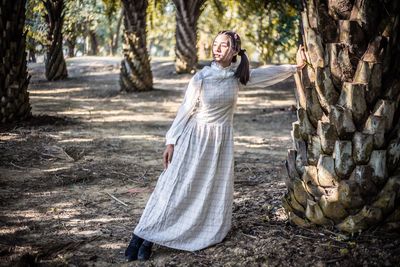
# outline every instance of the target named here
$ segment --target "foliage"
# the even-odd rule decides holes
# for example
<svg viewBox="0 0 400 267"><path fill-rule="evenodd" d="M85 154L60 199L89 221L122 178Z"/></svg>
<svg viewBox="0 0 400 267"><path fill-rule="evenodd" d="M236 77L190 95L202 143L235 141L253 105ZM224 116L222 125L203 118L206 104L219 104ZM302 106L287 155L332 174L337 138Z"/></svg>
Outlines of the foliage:
<svg viewBox="0 0 400 267"><path fill-rule="evenodd" d="M175 7L171 1L165 0L149 0L149 3L147 11L148 27L147 40L149 48L150 54L157 56L167 56L172 57L174 56L175 38L175 24L176 26L175 17Z"/></svg>
<svg viewBox="0 0 400 267"><path fill-rule="evenodd" d="M265 63L287 61L293 57L296 50L299 0L280 1L252 0L208 0L198 22L198 45L199 57L205 59L211 59L211 42L219 30L230 29L237 31L242 38L244 47L252 60L259 61ZM112 47L117 45L121 34L117 34L119 21L121 13L121 3L117 0L65 0L66 7L64 25L64 37L67 43L72 42L76 45L81 54L86 54L89 40L88 35L89 31L94 32L97 38L100 48L100 54L107 54L114 53ZM171 0L149 0L147 12L148 25L147 32L147 38L150 54L154 56L174 56L175 38L175 7ZM39 0L28 1L26 30L28 28L28 41L31 37L37 44L45 44L45 39L46 26L42 17L44 7Z"/></svg>
<svg viewBox="0 0 400 267"><path fill-rule="evenodd" d="M248 0L243 1L231 0L215 0L207 2L207 6L200 19L199 26L199 44L200 57L207 58L211 58L211 43L216 34L221 30L228 29L238 32L242 39L242 45L246 50L252 60L259 61L263 63L288 61L293 58L296 50L298 19L298 0L282 1Z"/></svg>
<svg viewBox="0 0 400 267"><path fill-rule="evenodd" d="M251 43L257 43L257 48L260 54L260 61L266 63L275 60L280 61L280 58L277 58L276 55L286 55L296 47L298 22L299 17L296 8L295 1L276 1L254 0L239 1L240 9L239 18L243 21L246 26L246 30L245 35Z"/></svg>
<svg viewBox="0 0 400 267"><path fill-rule="evenodd" d="M27 43L26 50L38 50L38 52L43 53L44 47L47 42L47 25L44 20L43 15L45 11L45 8L42 2L38 0L31 0L27 1L26 12L25 31L27 31Z"/></svg>

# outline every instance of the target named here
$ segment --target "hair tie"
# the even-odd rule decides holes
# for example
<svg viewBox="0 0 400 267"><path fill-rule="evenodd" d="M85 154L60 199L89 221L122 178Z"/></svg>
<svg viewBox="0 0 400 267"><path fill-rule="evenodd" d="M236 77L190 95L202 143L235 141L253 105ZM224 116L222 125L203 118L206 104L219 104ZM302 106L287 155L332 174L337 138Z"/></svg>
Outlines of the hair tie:
<svg viewBox="0 0 400 267"><path fill-rule="evenodd" d="M240 49L240 52L239 50L238 55L242 56L242 54L243 56L246 51L246 49Z"/></svg>

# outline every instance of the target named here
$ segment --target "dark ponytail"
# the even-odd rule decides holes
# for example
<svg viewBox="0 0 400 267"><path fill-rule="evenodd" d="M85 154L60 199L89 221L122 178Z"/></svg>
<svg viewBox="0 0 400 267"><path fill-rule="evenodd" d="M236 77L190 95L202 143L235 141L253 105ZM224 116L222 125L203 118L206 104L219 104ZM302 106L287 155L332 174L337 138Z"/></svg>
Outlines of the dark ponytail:
<svg viewBox="0 0 400 267"><path fill-rule="evenodd" d="M237 54L241 56L241 60L239 66L238 66L234 75L235 77L239 79L240 82L244 85L246 85L249 80L249 61L247 56L245 53L246 50L244 49L240 49L239 53Z"/></svg>
<svg viewBox="0 0 400 267"><path fill-rule="evenodd" d="M238 54L232 57L232 62L236 62L237 60L237 55L242 56L241 57L241 60L239 65L234 75L240 82L241 83L245 85L248 82L249 78L249 61L247 56L245 53L246 49L241 49L241 40L239 36L236 32L232 31L225 30L219 32L218 35L220 34L224 34L230 37L231 42L231 46L237 53Z"/></svg>

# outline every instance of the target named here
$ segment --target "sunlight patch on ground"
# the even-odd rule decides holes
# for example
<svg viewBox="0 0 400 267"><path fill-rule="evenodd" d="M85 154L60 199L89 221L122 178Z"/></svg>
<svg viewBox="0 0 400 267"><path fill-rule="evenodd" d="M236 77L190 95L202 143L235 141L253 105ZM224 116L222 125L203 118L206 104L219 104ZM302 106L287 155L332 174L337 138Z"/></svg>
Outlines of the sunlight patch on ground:
<svg viewBox="0 0 400 267"><path fill-rule="evenodd" d="M3 235L9 234L13 234L17 232L26 231L30 230L28 226L24 225L26 226L22 226L18 227L19 226L13 227L6 227L8 228L4 227L0 228L0 236Z"/></svg>
<svg viewBox="0 0 400 267"><path fill-rule="evenodd" d="M87 114L94 115L116 115L125 114L129 114L133 113L131 111L119 110L95 110L91 108L89 109L74 109L66 111L58 112L57 113L57 114L64 115L89 115Z"/></svg>
<svg viewBox="0 0 400 267"><path fill-rule="evenodd" d="M55 89L51 89L47 90L43 89L30 90L29 92L30 96L36 95L49 94L61 94L66 93L79 92L90 89L90 87L78 87L74 88L69 88Z"/></svg>
<svg viewBox="0 0 400 267"><path fill-rule="evenodd" d="M272 89L260 88L262 89L259 89L243 90L239 92L239 95L245 94L247 96L258 96L262 94L275 94L279 93L279 91Z"/></svg>
<svg viewBox="0 0 400 267"><path fill-rule="evenodd" d="M275 106L287 106L294 105L297 103L293 100L270 100L272 99L266 100L262 100L262 102L259 101L262 99L256 98L252 99L246 98L239 98L238 101L238 105L243 105L243 106L239 108L244 108L249 107L253 108L258 106L259 107L264 106L262 107Z"/></svg>
<svg viewBox="0 0 400 267"><path fill-rule="evenodd" d="M67 58L66 61L68 64L68 66L84 66L82 65L91 66L103 66L106 64L110 64L119 65L122 58L123 57L117 56L83 56L79 57Z"/></svg>
<svg viewBox="0 0 400 267"><path fill-rule="evenodd" d="M70 166L66 167L59 167L47 169L43 170L43 172L56 172L62 170L66 170L70 168Z"/></svg>
<svg viewBox="0 0 400 267"><path fill-rule="evenodd" d="M51 213L55 219L69 219L73 217L81 214L81 212L76 209L68 208L62 208L58 209L50 208L47 212L47 213Z"/></svg>
<svg viewBox="0 0 400 267"><path fill-rule="evenodd" d="M249 143L254 144L265 144L265 138L260 137L256 136L242 136L244 135L235 137L235 141L242 141L242 140Z"/></svg>
<svg viewBox="0 0 400 267"><path fill-rule="evenodd" d="M69 221L69 224L72 225L76 225L82 223L101 223L118 222L125 221L127 220L120 217L118 218L112 217L108 217L110 218L105 218L87 219L73 219Z"/></svg>
<svg viewBox="0 0 400 267"><path fill-rule="evenodd" d="M12 218L16 218L20 217L32 219L34 221L38 221L42 220L42 213L32 209L26 209L28 210L23 210L13 211L13 213L7 215Z"/></svg>
<svg viewBox="0 0 400 267"><path fill-rule="evenodd" d="M57 203L53 203L52 207L53 205L53 207L64 208L75 206L75 204L71 202L59 202Z"/></svg>
<svg viewBox="0 0 400 267"><path fill-rule="evenodd" d="M109 135L102 138L115 139L134 139L138 140L155 141L160 141L165 138L163 136L161 139L161 137L153 135Z"/></svg>
<svg viewBox="0 0 400 267"><path fill-rule="evenodd" d="M99 99L97 98L83 98L69 97L68 95L63 97L47 96L30 96L30 99L47 100L57 100L57 102L61 102L58 100L63 100L67 99L71 101L84 102L99 102Z"/></svg>
<svg viewBox="0 0 400 267"><path fill-rule="evenodd" d="M279 221L287 221L288 219L288 217L284 209L284 208L281 207L279 208L275 211L276 220Z"/></svg>
<svg viewBox="0 0 400 267"><path fill-rule="evenodd" d="M282 155L286 155L286 152L282 151L270 150L273 148L269 145L265 144L250 144L245 142L235 141L235 146L243 146L247 148L247 149L250 148L265 149L264 151L260 150L265 154ZM240 150L238 149L237 149L238 151ZM245 150L246 152L246 149Z"/></svg>
<svg viewBox="0 0 400 267"><path fill-rule="evenodd" d="M94 122L128 122L132 121L141 122L153 122L158 123L161 121L165 121L165 117L164 116L156 115L149 116L143 115L122 115L118 116L104 116L97 118L90 118L89 121Z"/></svg>
<svg viewBox="0 0 400 267"><path fill-rule="evenodd" d="M94 138L71 138L69 139L65 139L58 142L60 143L79 143L90 142L94 141Z"/></svg>
<svg viewBox="0 0 400 267"><path fill-rule="evenodd" d="M97 71L84 72L85 75L89 75L94 77L95 76L99 76L110 75L110 73L119 73L120 71L119 69L115 69L113 70ZM120 89L115 89L118 90Z"/></svg>
<svg viewBox="0 0 400 267"><path fill-rule="evenodd" d="M121 248L126 246L126 244L122 243L106 243L108 244L103 244L99 246L100 248L109 249L121 249Z"/></svg>
<svg viewBox="0 0 400 267"><path fill-rule="evenodd" d="M188 83L189 79L154 79L154 83L161 83L166 85L177 84L182 84L186 85Z"/></svg>
<svg viewBox="0 0 400 267"><path fill-rule="evenodd" d="M67 223L63 223L64 229L62 230L58 230L57 233L59 235L67 236L73 238L71 239L75 239L78 237L91 237L101 235L101 231L99 230L81 230L81 227L72 227ZM67 228L64 226L67 226L71 228Z"/></svg>
<svg viewBox="0 0 400 267"><path fill-rule="evenodd" d="M50 191L34 192L24 192L23 195L26 196L42 197L46 196L47 197L54 195L63 194L67 193L64 191L60 191L54 190L56 191ZM56 203L53 205L57 205Z"/></svg>
<svg viewBox="0 0 400 267"><path fill-rule="evenodd" d="M260 148L264 147L267 148L273 146L279 146L280 141L281 142L286 142L292 139L288 136L265 138L257 136L246 136L240 135L242 136L238 136L234 137L235 144L242 145L253 148Z"/></svg>
<svg viewBox="0 0 400 267"><path fill-rule="evenodd" d="M58 232L59 234L68 235L73 234L77 236L92 236L97 235L101 232L98 230L83 230L83 231L72 229L68 229L70 230L63 230Z"/></svg>
<svg viewBox="0 0 400 267"><path fill-rule="evenodd" d="M4 135L0 135L0 141L16 141L20 136L21 135L17 134L8 133Z"/></svg>

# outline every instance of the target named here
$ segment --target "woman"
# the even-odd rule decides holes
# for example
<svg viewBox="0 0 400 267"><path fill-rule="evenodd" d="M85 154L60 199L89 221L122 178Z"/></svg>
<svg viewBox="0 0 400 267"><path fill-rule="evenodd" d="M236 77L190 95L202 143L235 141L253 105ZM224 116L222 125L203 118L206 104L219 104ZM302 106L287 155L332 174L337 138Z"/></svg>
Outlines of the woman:
<svg viewBox="0 0 400 267"><path fill-rule="evenodd" d="M164 169L148 201L138 224L133 231L133 236L125 253L127 260L149 260L153 243L181 250L194 251L202 249L222 241L230 229L232 213L234 166L233 117L239 89L244 86L255 87L265 87L281 81L294 74L297 69L304 67L304 56L300 48L297 55L297 65L283 65L249 70L249 61L241 45L240 37L234 31L220 31L213 42L213 62L195 74L189 82L183 101L169 130L166 134L166 148L164 154ZM241 57L240 64L236 67L237 56Z"/></svg>

